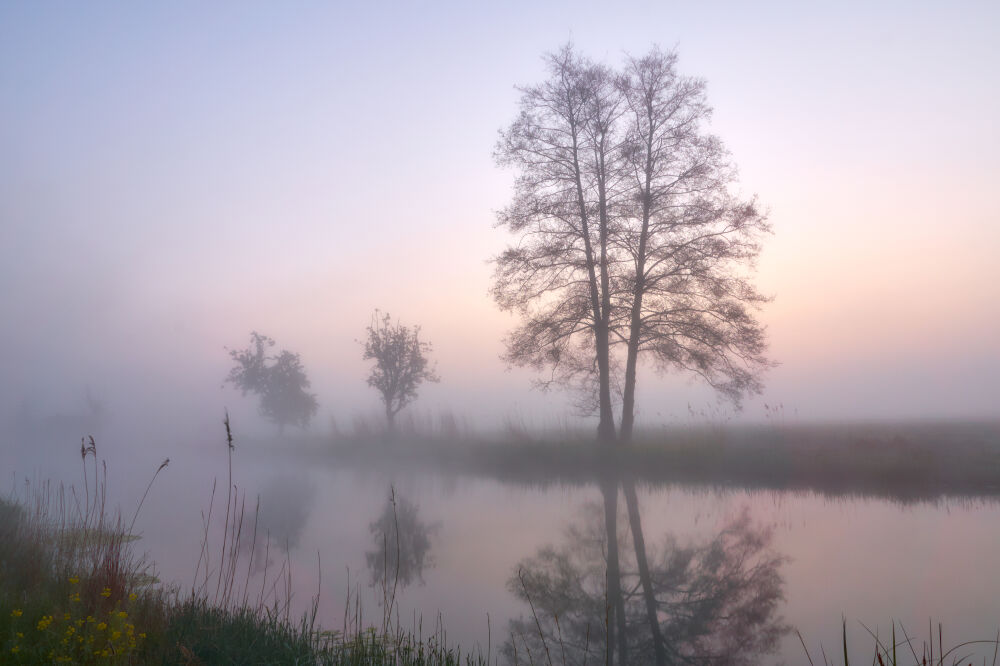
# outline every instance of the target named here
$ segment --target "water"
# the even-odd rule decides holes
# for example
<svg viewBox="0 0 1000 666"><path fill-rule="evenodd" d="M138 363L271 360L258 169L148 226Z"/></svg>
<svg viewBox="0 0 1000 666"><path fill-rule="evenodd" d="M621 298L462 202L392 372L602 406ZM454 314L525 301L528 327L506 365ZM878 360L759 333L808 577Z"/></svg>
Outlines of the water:
<svg viewBox="0 0 1000 666"><path fill-rule="evenodd" d="M365 622L380 624L387 596L402 628L420 627L426 636L442 625L450 643L499 655L505 650L544 650L537 637L540 624L554 661L574 662L586 647L604 657L607 509L615 504L621 575L626 589L627 641L652 660L651 631L632 527L641 529L660 629L683 654L729 655L751 663L806 663L797 628L816 663L841 654L841 618L846 616L852 662L870 663L874 642L862 623L887 642L893 620L913 637L916 650L942 622L946 648L968 640L993 639L1000 624L1000 580L993 573L1000 558L1000 507L994 500L961 499L904 504L890 500L784 492L657 485L635 485L639 521L628 515L627 480L614 493L596 483L539 487L506 484L489 478L356 466L236 450L232 475L248 514L243 540L248 541L259 496L258 541L271 537L265 584L264 548L258 548L249 566L250 547L244 547L238 577L248 576L251 599L278 579L283 566L291 567L292 614L304 613L317 593L319 623L334 630L354 622L360 607ZM182 447L156 481L136 521L142 545L162 579L187 589L194 583L214 481L218 483L209 532L209 570L218 571L228 469L225 450L215 445ZM159 460L150 449L118 449L109 464L109 488L129 518ZM79 459L22 454L15 458L8 452L4 468L79 483ZM282 597L287 579L281 577L275 595ZM976 654L992 655L992 645Z"/></svg>

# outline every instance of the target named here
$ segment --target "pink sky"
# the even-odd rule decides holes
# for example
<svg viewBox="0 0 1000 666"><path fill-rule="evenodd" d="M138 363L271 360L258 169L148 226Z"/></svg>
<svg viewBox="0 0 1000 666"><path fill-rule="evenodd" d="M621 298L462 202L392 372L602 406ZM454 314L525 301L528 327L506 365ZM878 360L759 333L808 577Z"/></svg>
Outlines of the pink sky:
<svg viewBox="0 0 1000 666"><path fill-rule="evenodd" d="M763 418L763 402L782 403L790 419L998 416L1000 405L999 203L995 195L1000 169L997 4L869 3L680 7L635 3L609 13L602 4L386 6L210 9L172 4L158 8L9 6L0 7L0 299L5 370L0 393L10 406L25 398L65 405L89 385L121 404L137 384L214 411L240 399L217 388L228 367L223 345L242 345L254 328L301 354L321 400L321 415L343 420L378 409L356 341L376 306L424 328L444 381L426 389L416 408L494 421L514 413L542 423L573 417L561 396L540 396L529 389L530 372L506 372L498 356L510 320L488 298L490 259L508 241L492 222L510 195L511 174L494 167L490 154L497 130L516 113L517 86L542 78L541 54L572 38L582 52L614 64L625 51L642 52L654 43L679 49L681 72L706 78L717 131L741 168L741 186L769 207L774 230L759 264L758 284L777 299L760 315L769 326L775 368L763 397L747 404L746 418ZM646 371L639 383L640 421L650 424L686 418L686 405L714 405L712 394L680 377L658 378Z"/></svg>

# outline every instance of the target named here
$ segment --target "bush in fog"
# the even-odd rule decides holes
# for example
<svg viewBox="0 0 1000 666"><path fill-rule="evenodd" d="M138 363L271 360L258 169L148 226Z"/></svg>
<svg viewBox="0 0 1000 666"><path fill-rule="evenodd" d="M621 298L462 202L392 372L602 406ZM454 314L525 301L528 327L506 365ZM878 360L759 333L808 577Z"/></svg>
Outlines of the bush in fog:
<svg viewBox="0 0 1000 666"><path fill-rule="evenodd" d="M289 424L305 427L316 413L318 406L315 395L307 392L310 385L298 354L283 350L278 355L268 355L266 351L275 345L274 340L255 331L251 335L251 345L245 349L228 351L235 364L225 380L241 390L242 394L254 393L260 396L259 413L277 425L281 431Z"/></svg>
<svg viewBox="0 0 1000 666"><path fill-rule="evenodd" d="M394 425L395 414L417 398L417 390L424 381L438 382L439 378L429 364L427 356L432 345L419 339L420 326L409 327L397 322L393 323L388 313L381 314L376 310L368 327L363 359L376 361L366 382L380 392L385 408L386 418L391 429Z"/></svg>

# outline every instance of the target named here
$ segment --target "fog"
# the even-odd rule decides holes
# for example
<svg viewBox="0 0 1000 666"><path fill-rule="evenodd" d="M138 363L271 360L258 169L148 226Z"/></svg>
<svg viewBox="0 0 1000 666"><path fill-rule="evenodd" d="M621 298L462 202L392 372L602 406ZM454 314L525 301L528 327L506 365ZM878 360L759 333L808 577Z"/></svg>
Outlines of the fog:
<svg viewBox="0 0 1000 666"><path fill-rule="evenodd" d="M522 23L514 10L441 7L426 10L254 9L235 15L180 6L151 10L5 7L0 22L0 241L3 372L0 389L6 421L24 409L39 420L81 413L87 390L106 407L109 422L206 426L229 407L248 428L255 411L221 384L229 365L224 348L244 344L250 330L259 330L300 355L321 405L314 431L380 409L357 344L375 307L422 327L443 381L425 388L413 408L491 426L512 415L539 423L577 418L565 396L531 391L529 371L508 372L498 356L514 317L498 312L488 295L492 258L508 241L493 215L509 198L511 174L491 164L496 133L515 113L516 85L539 79L542 54L570 35L582 50L614 60L622 51L678 42L683 70L707 78L717 130L741 167L744 191L760 193L775 228L759 264L758 283L775 301L762 312L778 367L767 375L765 394L747 406L743 418L761 418L763 403L778 403L805 420L990 416L1000 393L1000 304L995 297L998 208L987 193L996 175L998 93L982 83L998 62L988 31L990 9L922 8L898 17L860 6L811 16L767 10L751 17L735 10L706 24L697 10L632 9L598 22L552 10ZM696 381L647 371L638 392L640 424L675 420L716 401ZM499 22L524 40L516 44L484 26ZM646 10L653 13L630 38L621 37ZM746 37L732 34L746 20Z"/></svg>
<svg viewBox="0 0 1000 666"><path fill-rule="evenodd" d="M822 9L782 3L751 7L629 3L610 13L604 4L504 4L224 6L171 3L160 6L3 4L0 14L0 492L23 476L78 482L80 437L95 436L101 457L110 457L115 499L133 507L161 460L172 459L140 520L150 553L164 549L164 578L190 576L201 536L197 516L228 464L223 417L230 417L249 504L259 495L261 527L299 568L309 568L324 543L353 568L353 580L384 582L392 566L407 588L409 608L445 605L455 613L469 588L504 609L505 621L522 622L509 566L554 543L569 524L587 524L598 497L584 473L527 478L525 469L483 472L475 463L428 481L399 461L387 471L330 471L310 458L276 463L267 448L319 450L352 437L385 445L383 398L366 382L373 363L363 358L366 331L376 309L419 331L440 382L425 382L399 416L401 432L462 442L595 432L597 417L578 410L579 394L532 388L546 370L507 366L503 339L521 322L491 297L496 257L517 239L497 225L497 213L512 201L517 172L494 162L499 131L517 118L521 89L547 77L543 56L570 41L582 54L616 67L655 44L677 50L679 71L705 80L712 125L739 169L738 194L757 197L772 227L750 276L769 301L757 314L768 342L762 392L736 408L692 374L640 363L635 408L637 434L672 427L777 426L786 445L814 424L995 422L1000 416L1000 265L1000 202L994 194L1000 173L1000 51L995 43L1000 4L847 3ZM254 330L299 357L318 407L304 428L262 416L260 396L225 381ZM727 487L691 552L720 541L743 499L731 484L745 483L755 517L768 513L766 492L802 491L803 485L718 477L701 481ZM903 499L946 503L919 509L935 522L957 497L995 495L987 479L970 491L935 477ZM495 553L471 540L485 526L452 506L456 498L485 513L496 509L497 533L527 530ZM649 506L669 499L698 515L699 493L661 487L653 471L640 495ZM839 490L809 484L808 513L836 523L844 514L818 500ZM850 493L876 497L878 519L893 520L897 497L868 483ZM972 533L996 511L992 508L957 520L956 540ZM813 581L822 556L807 552L789 577ZM776 542L801 555L808 538L779 531ZM336 623L344 599L329 591L323 618ZM478 617L458 619L456 633L480 638ZM409 534L385 535L400 506ZM804 612L827 630L839 622L810 607ZM418 543L413 553L392 554L392 538ZM915 425L902 436L907 447L926 444ZM469 573L468 557L485 561L483 579ZM772 634L783 626L773 606L765 619ZM987 546L969 556L991 562ZM661 524L664 534L693 527Z"/></svg>

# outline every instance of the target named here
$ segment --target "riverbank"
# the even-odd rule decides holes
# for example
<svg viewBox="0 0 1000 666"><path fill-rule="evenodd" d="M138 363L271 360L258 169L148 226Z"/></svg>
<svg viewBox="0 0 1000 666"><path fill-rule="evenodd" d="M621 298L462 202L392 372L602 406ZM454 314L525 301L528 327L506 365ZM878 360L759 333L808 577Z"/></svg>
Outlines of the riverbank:
<svg viewBox="0 0 1000 666"><path fill-rule="evenodd" d="M240 584L244 574L249 582L253 563L244 561L246 551L239 547L244 519L232 501L224 509L227 523L223 531L231 540L221 544L222 561L210 569L206 560L199 587L187 591L163 584L154 576L155 566L135 554L131 520L104 507L106 492L99 464L84 452L84 490L43 485L26 487L22 496L0 498L0 664L70 663L75 664L292 664L380 664L469 666L487 663L489 655L468 655L446 646L442 632L426 637L400 628L389 611L377 628L363 623L356 605L357 616L340 631L323 629L315 623L315 610L295 620L290 613L290 590L280 588L281 570L262 585L259 597ZM218 547L205 541L202 555Z"/></svg>
<svg viewBox="0 0 1000 666"><path fill-rule="evenodd" d="M270 447L266 441L254 443L261 452L305 457L311 462L431 470L437 473L481 476L524 485L591 484L611 474L643 483L812 492L833 496L867 496L903 501L932 501L942 498L1000 498L1000 422L897 423L893 424L832 424L736 426L716 425L668 428L640 433L630 445L598 446L587 433L552 433L530 436L524 433L510 437L441 436L402 432L391 438L382 433L292 439L289 447Z"/></svg>

